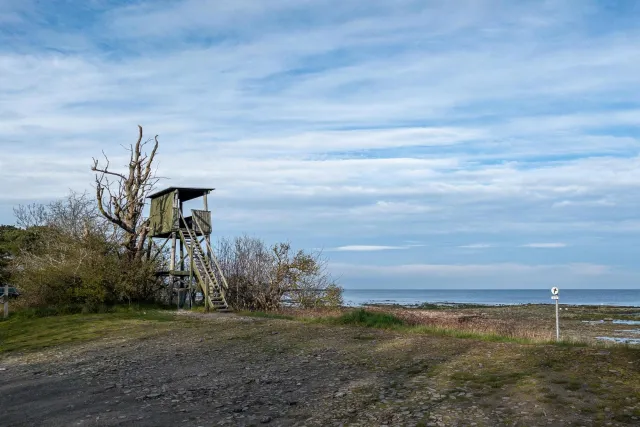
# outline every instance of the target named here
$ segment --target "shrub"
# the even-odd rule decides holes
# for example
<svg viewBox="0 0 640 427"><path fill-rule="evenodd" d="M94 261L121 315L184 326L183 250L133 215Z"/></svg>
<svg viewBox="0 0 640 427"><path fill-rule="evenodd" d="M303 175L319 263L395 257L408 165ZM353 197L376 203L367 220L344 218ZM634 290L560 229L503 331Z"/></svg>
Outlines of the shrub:
<svg viewBox="0 0 640 427"><path fill-rule="evenodd" d="M131 260L123 255L123 250L117 235L94 213L86 196L73 193L64 201L45 205L33 205L16 209L19 223L27 228L21 231L30 237L22 240L10 262L11 282L21 290L23 296L18 305L33 307L68 306L84 305L86 310L92 311L103 304L112 304L120 302L148 301L153 298L157 283L154 276L155 266L152 262L144 260Z"/></svg>
<svg viewBox="0 0 640 427"><path fill-rule="evenodd" d="M334 307L342 304L342 290L331 278L326 269L326 262L318 252L293 251L289 243L280 243L270 247L258 238L243 236L233 240L223 239L217 244L216 255L229 285L227 301L234 309L242 310L274 311L280 309L284 298L294 306L305 308Z"/></svg>

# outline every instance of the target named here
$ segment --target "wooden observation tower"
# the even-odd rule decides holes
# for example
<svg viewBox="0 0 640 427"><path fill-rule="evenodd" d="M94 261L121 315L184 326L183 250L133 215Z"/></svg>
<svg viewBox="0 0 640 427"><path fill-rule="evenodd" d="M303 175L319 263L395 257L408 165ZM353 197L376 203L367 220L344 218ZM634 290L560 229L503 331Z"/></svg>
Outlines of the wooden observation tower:
<svg viewBox="0 0 640 427"><path fill-rule="evenodd" d="M197 292L202 292L204 303L207 310L211 309L225 311L229 309L226 297L228 285L211 247L211 213L208 209L207 196L213 189L207 188L170 187L148 196L151 200L150 215L150 228L149 239L164 239L158 246L162 252L168 243L171 243L169 265L158 271L157 275L168 281L171 293L171 300L175 294L178 299L178 307L184 307L187 302L191 305ZM191 216L184 216L183 203L198 198L203 198L203 209L191 209Z"/></svg>

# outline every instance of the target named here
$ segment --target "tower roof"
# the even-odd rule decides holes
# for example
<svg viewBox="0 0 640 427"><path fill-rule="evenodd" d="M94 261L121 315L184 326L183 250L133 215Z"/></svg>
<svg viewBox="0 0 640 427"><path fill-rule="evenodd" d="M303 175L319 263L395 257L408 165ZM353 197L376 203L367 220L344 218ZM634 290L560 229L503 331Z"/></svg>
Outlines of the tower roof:
<svg viewBox="0 0 640 427"><path fill-rule="evenodd" d="M182 202L186 201L201 197L216 189L212 188L186 187L169 187L162 190L156 192L146 197L152 199L153 199L174 191L178 190L178 197Z"/></svg>

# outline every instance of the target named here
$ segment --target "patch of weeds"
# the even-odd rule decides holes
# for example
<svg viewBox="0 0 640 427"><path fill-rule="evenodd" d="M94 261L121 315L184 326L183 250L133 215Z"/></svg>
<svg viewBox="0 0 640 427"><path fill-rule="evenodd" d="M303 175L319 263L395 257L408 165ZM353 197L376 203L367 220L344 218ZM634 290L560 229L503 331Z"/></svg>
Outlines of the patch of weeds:
<svg viewBox="0 0 640 427"><path fill-rule="evenodd" d="M281 314L273 312L253 311L242 311L238 313L238 314L250 317L263 318L271 319L294 320L295 318L294 316Z"/></svg>
<svg viewBox="0 0 640 427"><path fill-rule="evenodd" d="M355 335L353 338L357 340L369 341L377 339L375 335L364 335L358 334L360 335Z"/></svg>
<svg viewBox="0 0 640 427"><path fill-rule="evenodd" d="M263 331L255 329L246 329L248 330L243 330L238 333L233 334L226 337L226 341L232 341L236 340L243 341L253 341L257 344L263 342L263 338L265 337L265 333Z"/></svg>
<svg viewBox="0 0 640 427"><path fill-rule="evenodd" d="M524 373L515 372L513 373L490 374L483 377L483 381L488 384L492 388L500 388L504 386L504 385L518 383L516 382L527 375Z"/></svg>
<svg viewBox="0 0 640 427"><path fill-rule="evenodd" d="M464 382L473 388L488 387L495 389L501 388L506 385L514 384L528 375L526 372L482 372L475 374L464 372L457 372L451 375L451 378L455 380Z"/></svg>
<svg viewBox="0 0 640 427"><path fill-rule="evenodd" d="M416 307L417 309L426 310L440 310L446 308L445 306L439 304L433 303L428 303L426 302L421 304Z"/></svg>
<svg viewBox="0 0 640 427"><path fill-rule="evenodd" d="M391 328L405 325L404 321L391 314L372 312L362 309L358 309L344 314L336 319L335 322L339 324L350 325L348 324L377 328Z"/></svg>
<svg viewBox="0 0 640 427"><path fill-rule="evenodd" d="M487 342L514 343L529 344L533 341L523 338L516 338L497 334L465 331L451 328L445 328L429 326L417 326L406 329L411 332L427 334L431 335L467 339L474 339Z"/></svg>
<svg viewBox="0 0 640 427"><path fill-rule="evenodd" d="M550 369L556 371L563 370L567 363L567 359L557 355L544 352L539 358L536 362L538 368L546 369Z"/></svg>
<svg viewBox="0 0 640 427"><path fill-rule="evenodd" d="M582 387L581 383L580 383L576 381L571 381L564 387L568 390L573 391L577 391L581 389Z"/></svg>
<svg viewBox="0 0 640 427"><path fill-rule="evenodd" d="M169 307L156 304L144 304L134 303L136 304L124 305L88 304L69 304L54 306L32 307L19 309L11 313L8 320L21 320L60 316L65 316L79 314L139 313L146 312L171 311L173 307Z"/></svg>
<svg viewBox="0 0 640 427"><path fill-rule="evenodd" d="M464 382L473 381L478 377L474 374L469 372L456 372L451 375L451 379Z"/></svg>
<svg viewBox="0 0 640 427"><path fill-rule="evenodd" d="M555 341L547 342L547 344L551 344L560 347L571 347L569 348L578 347L588 347L588 343L584 341L572 340L562 340L560 341Z"/></svg>
<svg viewBox="0 0 640 427"><path fill-rule="evenodd" d="M426 361L422 361L415 364L407 368L406 373L409 375L417 375L430 372L431 367Z"/></svg>
<svg viewBox="0 0 640 427"><path fill-rule="evenodd" d="M634 420L634 415L633 415L629 413L617 413L613 415L612 419L615 421L632 425L638 421Z"/></svg>
<svg viewBox="0 0 640 427"><path fill-rule="evenodd" d="M540 400L541 402L548 403L557 403L559 396L558 394L554 392L549 392L551 393L545 393Z"/></svg>

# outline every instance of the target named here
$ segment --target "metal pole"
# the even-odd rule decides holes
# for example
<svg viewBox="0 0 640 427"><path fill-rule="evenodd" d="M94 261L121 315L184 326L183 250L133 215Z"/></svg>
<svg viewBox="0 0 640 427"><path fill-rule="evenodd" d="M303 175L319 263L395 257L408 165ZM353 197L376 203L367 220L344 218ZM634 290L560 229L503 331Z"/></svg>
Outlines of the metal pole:
<svg viewBox="0 0 640 427"><path fill-rule="evenodd" d="M557 341L560 341L559 321L559 299L556 299L556 335Z"/></svg>

